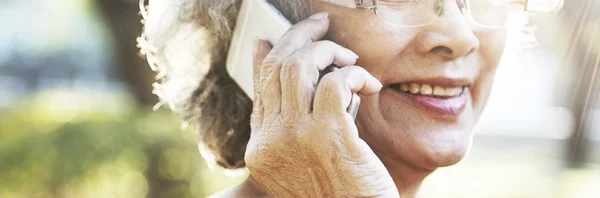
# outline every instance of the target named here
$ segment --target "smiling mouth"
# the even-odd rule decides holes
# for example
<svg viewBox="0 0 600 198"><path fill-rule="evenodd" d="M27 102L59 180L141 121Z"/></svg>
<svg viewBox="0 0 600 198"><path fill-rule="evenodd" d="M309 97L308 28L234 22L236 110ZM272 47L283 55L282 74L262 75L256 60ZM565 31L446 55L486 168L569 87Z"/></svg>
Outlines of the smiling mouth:
<svg viewBox="0 0 600 198"><path fill-rule="evenodd" d="M461 114L467 105L470 94L469 87L467 84L459 83L439 83L445 85L440 85L411 82L401 83L392 84L386 87L389 90L393 91L394 98L417 108L425 111L436 117L438 116L454 118Z"/></svg>
<svg viewBox="0 0 600 198"><path fill-rule="evenodd" d="M450 98L458 96L462 94L467 86L449 87L445 87L437 85L424 84L410 83L398 83L390 85L390 88L394 89L400 92L415 95L426 96L440 98Z"/></svg>

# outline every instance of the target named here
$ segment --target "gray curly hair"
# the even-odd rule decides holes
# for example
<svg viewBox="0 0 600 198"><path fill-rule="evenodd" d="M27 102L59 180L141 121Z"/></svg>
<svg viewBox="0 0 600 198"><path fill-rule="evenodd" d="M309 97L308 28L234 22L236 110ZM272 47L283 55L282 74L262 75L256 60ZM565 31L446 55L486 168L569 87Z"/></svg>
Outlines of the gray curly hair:
<svg viewBox="0 0 600 198"><path fill-rule="evenodd" d="M234 27L242 0L150 0L147 7L142 0L140 4L144 27L142 35L138 39L138 46L152 69L159 73L156 77L157 81L153 86L154 92L161 100L155 108L165 105L183 117L198 134L200 143L211 151L215 161L221 166L228 169L244 168L244 154L250 134L250 126L249 122L252 109L252 101L231 78L226 71L225 62ZM294 24L307 17L310 13L310 0L267 0Z"/></svg>

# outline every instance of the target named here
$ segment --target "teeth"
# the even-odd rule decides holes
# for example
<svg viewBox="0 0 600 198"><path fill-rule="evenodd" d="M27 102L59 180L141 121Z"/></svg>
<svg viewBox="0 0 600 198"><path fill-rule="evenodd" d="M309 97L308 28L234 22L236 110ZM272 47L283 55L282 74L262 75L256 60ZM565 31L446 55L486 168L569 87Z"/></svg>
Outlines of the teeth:
<svg viewBox="0 0 600 198"><path fill-rule="evenodd" d="M409 85L404 83L403 82L400 86L400 90L404 92L408 92L409 90Z"/></svg>
<svg viewBox="0 0 600 198"><path fill-rule="evenodd" d="M436 86L434 86L427 84L406 83L402 83L391 87L398 90L402 92L405 92L413 94L417 94L421 95L430 96L432 95L436 97L452 97L460 95L462 92L464 87L455 87L447 88L440 86L434 85Z"/></svg>
<svg viewBox="0 0 600 198"><path fill-rule="evenodd" d="M420 91L420 85L412 83L411 82L409 89L410 93L415 94L419 93Z"/></svg>
<svg viewBox="0 0 600 198"><path fill-rule="evenodd" d="M458 95L463 91L463 87L456 87L454 88L445 88L445 96L454 96Z"/></svg>
<svg viewBox="0 0 600 198"><path fill-rule="evenodd" d="M439 86L435 86L433 92L434 95L437 96L445 96L445 88Z"/></svg>
<svg viewBox="0 0 600 198"><path fill-rule="evenodd" d="M422 84L424 85L421 85L421 89L420 93L423 95L431 95L433 92L431 85L426 84Z"/></svg>

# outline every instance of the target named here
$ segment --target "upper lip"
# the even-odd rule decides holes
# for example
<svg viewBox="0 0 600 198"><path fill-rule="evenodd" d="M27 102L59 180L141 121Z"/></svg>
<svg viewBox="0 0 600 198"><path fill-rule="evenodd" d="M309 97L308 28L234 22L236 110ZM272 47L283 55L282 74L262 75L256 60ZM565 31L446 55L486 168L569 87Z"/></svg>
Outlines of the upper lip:
<svg viewBox="0 0 600 198"><path fill-rule="evenodd" d="M435 77L433 78L423 78L408 80L403 82L395 83L393 84L406 83L424 84L435 85L445 87L461 87L470 86L472 82L468 79L464 78L459 78L439 77Z"/></svg>

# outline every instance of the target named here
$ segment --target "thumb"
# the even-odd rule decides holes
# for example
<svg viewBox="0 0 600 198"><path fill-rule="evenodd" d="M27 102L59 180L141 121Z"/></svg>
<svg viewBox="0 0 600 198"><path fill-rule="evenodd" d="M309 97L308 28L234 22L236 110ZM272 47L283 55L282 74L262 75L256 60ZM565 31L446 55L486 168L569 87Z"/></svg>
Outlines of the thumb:
<svg viewBox="0 0 600 198"><path fill-rule="evenodd" d="M260 96L260 90L261 86L260 85L261 79L260 72L262 63L265 57L267 56L271 49L271 47L267 41L261 40L255 40L253 44L253 83L254 87L253 112L251 116L251 126L253 133L260 130L261 125L263 118L263 111L262 100Z"/></svg>
<svg viewBox="0 0 600 198"><path fill-rule="evenodd" d="M260 72L262 63L264 59L268 54L270 52L271 48L270 44L267 41L258 39L254 41L253 46L253 53L252 51L253 59L253 74L254 92L255 96L256 96L260 87L260 77L261 79Z"/></svg>

